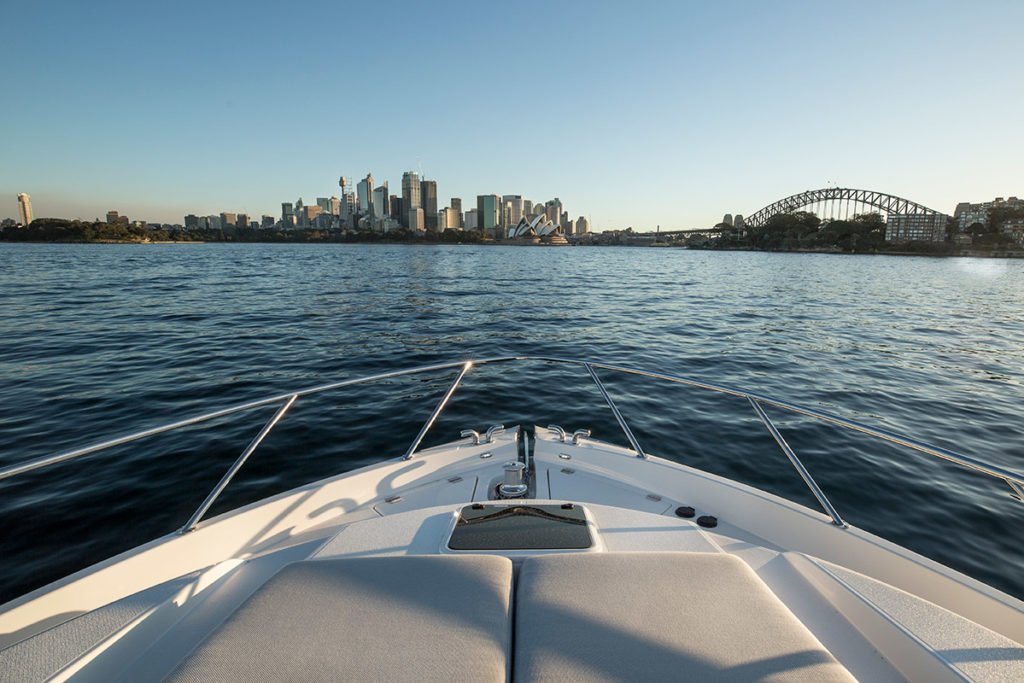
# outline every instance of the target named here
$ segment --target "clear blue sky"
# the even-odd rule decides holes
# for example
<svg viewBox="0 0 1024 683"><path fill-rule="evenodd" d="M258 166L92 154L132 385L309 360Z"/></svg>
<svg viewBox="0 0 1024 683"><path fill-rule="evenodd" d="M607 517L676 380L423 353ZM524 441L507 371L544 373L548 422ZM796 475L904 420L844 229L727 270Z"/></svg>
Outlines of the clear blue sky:
<svg viewBox="0 0 1024 683"><path fill-rule="evenodd" d="M520 194L535 201L559 196L573 216L590 214L596 227L691 227L715 224L725 212L748 214L787 194L832 183L888 191L950 213L956 203L1024 193L1024 56L1020 39L1024 2L736 2L290 2L65 2L7 0L0 35L0 66L7 94L0 109L0 216L17 216L16 192L30 192L37 215L94 218L113 208L133 218L180 222L183 214L231 211L280 214L280 202L336 194L338 175L388 180L396 194L403 170L418 169L437 181L440 205L459 195L469 207L478 193Z"/></svg>

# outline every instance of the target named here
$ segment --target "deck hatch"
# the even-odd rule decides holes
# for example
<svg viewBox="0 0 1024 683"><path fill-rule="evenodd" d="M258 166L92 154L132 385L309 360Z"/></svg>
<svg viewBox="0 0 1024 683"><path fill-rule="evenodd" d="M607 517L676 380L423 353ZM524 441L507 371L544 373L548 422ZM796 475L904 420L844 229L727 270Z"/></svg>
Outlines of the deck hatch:
<svg viewBox="0 0 1024 683"><path fill-rule="evenodd" d="M454 550L482 550L585 549L593 546L593 541L584 510L581 505L522 505L478 505L463 506L448 543L448 548Z"/></svg>

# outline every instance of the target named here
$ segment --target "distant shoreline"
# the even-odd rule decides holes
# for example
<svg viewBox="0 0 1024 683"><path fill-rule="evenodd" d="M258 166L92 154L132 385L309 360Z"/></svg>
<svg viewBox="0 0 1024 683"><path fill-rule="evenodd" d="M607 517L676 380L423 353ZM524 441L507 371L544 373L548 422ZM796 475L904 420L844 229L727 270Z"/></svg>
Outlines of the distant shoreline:
<svg viewBox="0 0 1024 683"><path fill-rule="evenodd" d="M1008 251L987 251L963 249L946 253L896 250L852 251L809 249L761 249L746 247L712 248L641 245L635 244L581 244L557 245L488 240L477 242L441 242L390 240L343 241L315 241L311 242L289 241L233 241L209 240L0 240L0 244L79 244L147 246L151 245L244 244L289 245L299 244L314 245L394 245L417 246L504 246L546 248L557 247L573 247L596 248L619 247L635 249L660 248L708 252L748 252L813 254L855 256L902 256L944 258L983 258L1024 259L1024 250Z"/></svg>

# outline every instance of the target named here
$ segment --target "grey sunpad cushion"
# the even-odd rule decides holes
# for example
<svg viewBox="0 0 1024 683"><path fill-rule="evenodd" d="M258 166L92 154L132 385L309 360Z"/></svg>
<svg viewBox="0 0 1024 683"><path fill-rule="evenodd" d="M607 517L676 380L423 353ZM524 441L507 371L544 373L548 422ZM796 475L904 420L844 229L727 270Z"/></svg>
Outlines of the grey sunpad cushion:
<svg viewBox="0 0 1024 683"><path fill-rule="evenodd" d="M514 676L516 681L675 680L719 680L852 681L852 677L752 571L739 558L721 553L582 553L533 557L524 561L516 588Z"/></svg>
<svg viewBox="0 0 1024 683"><path fill-rule="evenodd" d="M412 681L502 681L508 678L511 637L510 599L513 567L508 559L494 556L403 556L309 561L291 564L270 580L209 637L168 679L175 681L312 681L365 680Z"/></svg>

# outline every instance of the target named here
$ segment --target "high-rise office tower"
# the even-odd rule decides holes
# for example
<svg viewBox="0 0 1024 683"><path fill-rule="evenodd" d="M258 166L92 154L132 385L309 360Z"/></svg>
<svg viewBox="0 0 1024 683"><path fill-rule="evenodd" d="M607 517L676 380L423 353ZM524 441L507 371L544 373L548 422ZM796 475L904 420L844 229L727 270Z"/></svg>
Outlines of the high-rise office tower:
<svg viewBox="0 0 1024 683"><path fill-rule="evenodd" d="M390 200L386 183L373 190L372 214L374 218L381 218L387 215L390 210L389 204Z"/></svg>
<svg viewBox="0 0 1024 683"><path fill-rule="evenodd" d="M316 200L316 204L321 208L323 212L330 213L330 199L323 197L318 197Z"/></svg>
<svg viewBox="0 0 1024 683"><path fill-rule="evenodd" d="M436 181L428 180L422 180L420 184L421 192L421 205L424 211L425 221L425 228L428 230L437 230L438 225L437 188Z"/></svg>
<svg viewBox="0 0 1024 683"><path fill-rule="evenodd" d="M462 229L464 225L462 209L462 202L461 198L456 198L454 197L450 199L450 208L455 212L458 221L457 225L449 226L458 229Z"/></svg>
<svg viewBox="0 0 1024 683"><path fill-rule="evenodd" d="M465 230L475 230L479 229L478 213L477 209L469 209L464 213L463 225Z"/></svg>
<svg viewBox="0 0 1024 683"><path fill-rule="evenodd" d="M338 196L333 196L329 198L329 214L336 216L341 216L341 200Z"/></svg>
<svg viewBox="0 0 1024 683"><path fill-rule="evenodd" d="M30 196L25 193L19 193L18 197L20 216L22 225L27 227L33 221L33 213Z"/></svg>
<svg viewBox="0 0 1024 683"><path fill-rule="evenodd" d="M559 198L556 197L546 203L545 214L547 218L557 225L560 225L561 217L563 210L562 204Z"/></svg>
<svg viewBox="0 0 1024 683"><path fill-rule="evenodd" d="M523 207L523 212L524 216L529 216L533 211L533 202L530 200L524 200Z"/></svg>
<svg viewBox="0 0 1024 683"><path fill-rule="evenodd" d="M365 215L371 213L371 207L374 184L372 174L368 173L365 179L359 182L357 187L358 203L358 212Z"/></svg>
<svg viewBox="0 0 1024 683"><path fill-rule="evenodd" d="M501 216L501 198L497 195L479 195L477 198L478 228L485 232L495 235L499 228L499 223Z"/></svg>
<svg viewBox="0 0 1024 683"><path fill-rule="evenodd" d="M284 228L292 227L295 223L295 214L293 204L285 201L282 205L281 221Z"/></svg>
<svg viewBox="0 0 1024 683"><path fill-rule="evenodd" d="M519 195L504 195L502 198L503 203L508 209L508 214L506 222L506 226L516 226L524 215L524 199Z"/></svg>
<svg viewBox="0 0 1024 683"><path fill-rule="evenodd" d="M576 233L576 224L574 220L570 218L567 212L563 214L563 220L562 225L563 233L568 236L575 235Z"/></svg>
<svg viewBox="0 0 1024 683"><path fill-rule="evenodd" d="M402 192L404 227L410 227L408 217L414 209L422 207L421 200L421 185L419 176L416 172L408 171L403 174L402 183Z"/></svg>
<svg viewBox="0 0 1024 683"><path fill-rule="evenodd" d="M237 221L237 215L233 213L222 212L220 215L221 227L223 229L233 228L236 227Z"/></svg>
<svg viewBox="0 0 1024 683"><path fill-rule="evenodd" d="M589 231L589 222L584 216L580 216L576 222L576 234L587 234Z"/></svg>
<svg viewBox="0 0 1024 683"><path fill-rule="evenodd" d="M417 207L408 210L408 227L412 230L417 231L421 231L425 230L424 223L424 212L421 207Z"/></svg>
<svg viewBox="0 0 1024 683"><path fill-rule="evenodd" d="M119 212L115 210L111 210L106 213L106 222L109 224L114 224L119 222Z"/></svg>
<svg viewBox="0 0 1024 683"><path fill-rule="evenodd" d="M396 195L390 195L389 200L389 215L395 218L401 223L404 222L400 219L403 215L403 207L402 198Z"/></svg>
<svg viewBox="0 0 1024 683"><path fill-rule="evenodd" d="M236 222L236 226L241 229L249 228L249 219L248 214L242 213L237 215Z"/></svg>

